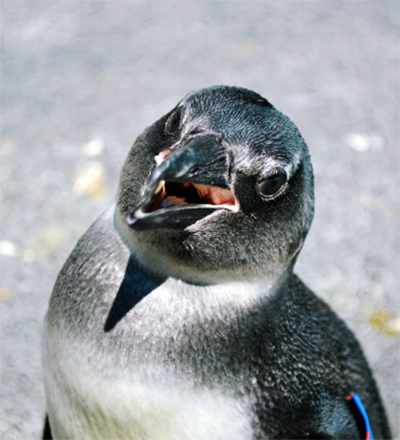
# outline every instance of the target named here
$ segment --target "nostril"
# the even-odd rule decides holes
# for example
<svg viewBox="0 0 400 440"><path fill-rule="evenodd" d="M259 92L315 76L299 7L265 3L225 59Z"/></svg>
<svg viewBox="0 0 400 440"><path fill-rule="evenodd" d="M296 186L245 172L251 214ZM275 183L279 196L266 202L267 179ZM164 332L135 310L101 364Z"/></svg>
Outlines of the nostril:
<svg viewBox="0 0 400 440"><path fill-rule="evenodd" d="M200 128L195 128L188 133L188 137L193 136L204 133L204 132L205 131Z"/></svg>
<svg viewBox="0 0 400 440"><path fill-rule="evenodd" d="M198 173L200 168L198 167L200 166L195 166L197 165L193 166L190 170L190 174L192 174L193 175Z"/></svg>

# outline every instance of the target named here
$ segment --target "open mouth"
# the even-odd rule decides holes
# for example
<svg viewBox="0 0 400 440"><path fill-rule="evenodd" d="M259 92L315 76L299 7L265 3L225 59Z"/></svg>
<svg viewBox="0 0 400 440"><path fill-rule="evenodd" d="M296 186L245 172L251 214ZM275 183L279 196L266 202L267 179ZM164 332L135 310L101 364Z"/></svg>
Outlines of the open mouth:
<svg viewBox="0 0 400 440"><path fill-rule="evenodd" d="M226 209L231 209L236 210L238 207L238 202L233 193L229 190L208 185L184 182L170 182L160 181L159 185L152 198L151 203L144 212L153 212L162 209L167 209L176 206L184 207L190 205L207 205L224 207Z"/></svg>
<svg viewBox="0 0 400 440"><path fill-rule="evenodd" d="M133 229L140 230L162 228L183 229L188 226L218 210L224 210L239 211L239 203L237 199L230 190L209 185L184 182L168 182L161 180L158 185L155 191L146 197L143 202L128 216L127 222Z"/></svg>
<svg viewBox="0 0 400 440"><path fill-rule="evenodd" d="M148 180L145 193L141 201L137 206L128 216L126 221L131 228L138 230L161 228L183 229L188 226L218 210L224 210L239 211L239 202L229 187L227 180L227 157L220 138L214 135L207 134L189 140L180 148L174 151L168 150L163 151L155 157L156 167L151 174Z"/></svg>

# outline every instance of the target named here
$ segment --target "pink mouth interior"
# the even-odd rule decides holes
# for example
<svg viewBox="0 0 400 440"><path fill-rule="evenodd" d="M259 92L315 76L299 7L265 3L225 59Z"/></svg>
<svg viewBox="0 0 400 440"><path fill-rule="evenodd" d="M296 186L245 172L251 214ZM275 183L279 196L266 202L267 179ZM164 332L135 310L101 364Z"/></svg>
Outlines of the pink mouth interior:
<svg viewBox="0 0 400 440"><path fill-rule="evenodd" d="M150 208L150 212L163 208L168 208L173 206L195 204L204 204L230 207L234 208L238 206L238 202L233 193L229 190L202 184L200 184L169 182L162 182L163 188L159 196Z"/></svg>
<svg viewBox="0 0 400 440"><path fill-rule="evenodd" d="M210 205L230 207L237 210L240 204L234 194L229 190L213 186L202 184L183 183L162 181L162 190L159 196L150 208L150 212L163 208L181 205L200 204L206 204ZM154 159L158 167L170 154L171 150L163 150Z"/></svg>

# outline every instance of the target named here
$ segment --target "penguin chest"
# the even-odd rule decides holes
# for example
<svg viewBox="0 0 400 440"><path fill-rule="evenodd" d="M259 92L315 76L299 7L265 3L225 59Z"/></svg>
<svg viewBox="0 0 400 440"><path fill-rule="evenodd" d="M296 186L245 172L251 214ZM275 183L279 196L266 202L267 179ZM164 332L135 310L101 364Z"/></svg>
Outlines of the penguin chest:
<svg viewBox="0 0 400 440"><path fill-rule="evenodd" d="M86 332L73 332L60 325L54 329L50 319L44 337L44 367L49 418L55 439L139 439L242 440L252 438L252 402L250 397L237 397L232 391L217 384L217 377L213 386L200 385L195 371L199 366L188 361L193 350L180 348L193 339L212 338L213 330L206 325L208 314L215 315L214 310L219 310L221 298L227 296L229 292L216 292L201 288L202 297L197 290L192 292L189 287L171 281L165 283L148 295L124 316L109 333L105 333L96 313L85 315L92 337L86 337ZM209 298L204 307L200 307L192 298ZM202 329L209 332L205 335L195 333L191 329ZM212 375L209 371L208 378L212 383ZM169 361L170 351L174 362ZM184 376L177 371L185 371Z"/></svg>
<svg viewBox="0 0 400 440"><path fill-rule="evenodd" d="M181 379L160 373L159 377L151 379L144 374L139 374L128 378L118 377L98 377L94 374L87 374L75 364L75 368L62 371L48 371L47 377L48 403L50 421L55 439L62 438L109 439L146 439L150 440L187 439L221 440L229 438L234 440L248 439L252 437L249 402L229 395L222 390L199 388Z"/></svg>

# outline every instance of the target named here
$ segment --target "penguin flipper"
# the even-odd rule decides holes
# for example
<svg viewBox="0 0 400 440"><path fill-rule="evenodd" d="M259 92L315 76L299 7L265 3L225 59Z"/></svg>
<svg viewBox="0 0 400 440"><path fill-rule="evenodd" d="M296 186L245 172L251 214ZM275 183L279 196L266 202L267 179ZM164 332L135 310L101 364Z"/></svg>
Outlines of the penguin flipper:
<svg viewBox="0 0 400 440"><path fill-rule="evenodd" d="M53 440L49 419L48 415L46 414L43 431L42 438L42 440Z"/></svg>

